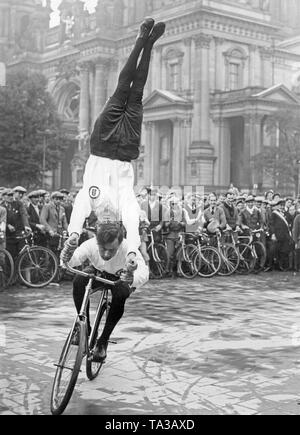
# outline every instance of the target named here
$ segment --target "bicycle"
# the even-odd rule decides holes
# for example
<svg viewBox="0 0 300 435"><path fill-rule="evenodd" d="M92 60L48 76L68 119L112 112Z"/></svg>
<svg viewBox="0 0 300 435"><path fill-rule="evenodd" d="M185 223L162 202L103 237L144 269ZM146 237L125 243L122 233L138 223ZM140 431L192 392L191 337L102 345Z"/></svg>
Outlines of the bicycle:
<svg viewBox="0 0 300 435"><path fill-rule="evenodd" d="M218 274L222 276L230 276L236 272L238 268L240 259L239 251L236 247L236 243L233 235L233 231L224 230L223 234L225 238L227 234L230 238L230 242L224 242L222 239L222 233L218 231L216 235L217 241L217 249L220 255L221 259L221 265Z"/></svg>
<svg viewBox="0 0 300 435"><path fill-rule="evenodd" d="M205 278L210 278L214 276L219 272L221 265L222 260L220 255L217 249L209 245L209 238L204 233L200 234L192 235L196 244L197 250L196 255L194 259L195 267L198 271L198 275Z"/></svg>
<svg viewBox="0 0 300 435"><path fill-rule="evenodd" d="M196 277L198 273L198 269L195 263L195 256L197 255L198 251L197 247L191 243L186 243L186 238L190 237L190 233L180 233L178 241L176 244L176 248L177 269L177 273L187 279L192 279Z"/></svg>
<svg viewBox="0 0 300 435"><path fill-rule="evenodd" d="M149 264L150 271L152 278L157 279L165 277L168 272L169 262L169 257L168 252L165 245L161 243L156 242L154 236L154 231L150 229L149 235L150 239L150 243L147 249L148 254L150 259Z"/></svg>
<svg viewBox="0 0 300 435"><path fill-rule="evenodd" d="M11 284L14 274L14 263L13 259L11 255L6 249L2 248L0 248L0 290L2 290L6 288Z"/></svg>
<svg viewBox="0 0 300 435"><path fill-rule="evenodd" d="M24 247L21 250L16 260L16 270L17 278L25 285L30 288L43 288L50 284L56 276L58 268L58 261L54 253L48 248L41 246L35 246L34 241L33 234L23 232L21 236L17 237L19 239L24 239L25 243Z"/></svg>
<svg viewBox="0 0 300 435"><path fill-rule="evenodd" d="M104 327L110 307L111 299L110 287L115 286L116 282L107 280L95 274L91 274L72 268L66 264L65 267L69 272L89 278L80 312L76 317L72 327L65 343L58 362L52 389L51 398L51 413L54 415L59 415L63 413L67 406L72 396L81 367L83 358L86 356L86 373L89 380L94 380L98 375L102 367L103 363L93 362L93 352L99 333L100 326ZM90 337L88 337L87 318L87 308L91 295L95 293L101 289L102 294L96 310L95 320L91 332ZM104 284L104 288L91 289L94 281ZM76 331L79 337L78 345L72 344L72 339Z"/></svg>
<svg viewBox="0 0 300 435"><path fill-rule="evenodd" d="M264 245L261 241L263 230L259 229L257 230L252 230L249 235L245 235L239 236L239 240L244 241L244 242L238 244L240 252L241 259L240 264L238 271L242 273L248 273L252 272L257 273L261 272L264 269L267 257L267 253L266 249Z"/></svg>

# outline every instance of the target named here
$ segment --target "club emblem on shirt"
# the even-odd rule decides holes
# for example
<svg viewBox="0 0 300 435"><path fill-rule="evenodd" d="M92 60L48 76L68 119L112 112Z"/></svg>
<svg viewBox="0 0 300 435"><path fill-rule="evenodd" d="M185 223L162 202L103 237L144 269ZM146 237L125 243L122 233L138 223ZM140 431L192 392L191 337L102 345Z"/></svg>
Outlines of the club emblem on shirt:
<svg viewBox="0 0 300 435"><path fill-rule="evenodd" d="M94 200L98 198L99 197L101 192L99 188L95 186L91 186L89 190L89 194L90 198Z"/></svg>

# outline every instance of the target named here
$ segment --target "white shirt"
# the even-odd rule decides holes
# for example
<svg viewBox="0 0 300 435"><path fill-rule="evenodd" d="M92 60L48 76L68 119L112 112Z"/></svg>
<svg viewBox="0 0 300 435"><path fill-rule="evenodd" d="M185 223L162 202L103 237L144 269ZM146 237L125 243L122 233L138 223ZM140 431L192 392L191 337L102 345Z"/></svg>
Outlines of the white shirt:
<svg viewBox="0 0 300 435"><path fill-rule="evenodd" d="M88 259L96 269L100 271L104 271L111 274L115 274L124 268L128 251L128 245L126 240L124 239L114 257L108 261L105 261L100 255L97 244L97 240L95 237L85 242L76 249L69 263L71 267L81 266ZM134 279L132 287L139 288L143 286L149 279L149 269L139 251L138 250L136 259L138 267L134 273Z"/></svg>

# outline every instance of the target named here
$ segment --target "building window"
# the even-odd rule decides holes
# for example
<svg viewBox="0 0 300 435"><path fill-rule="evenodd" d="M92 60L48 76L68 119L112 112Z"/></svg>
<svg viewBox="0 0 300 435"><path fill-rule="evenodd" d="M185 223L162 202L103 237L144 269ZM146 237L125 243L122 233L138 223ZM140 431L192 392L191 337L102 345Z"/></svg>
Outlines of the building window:
<svg viewBox="0 0 300 435"><path fill-rule="evenodd" d="M177 63L173 63L169 65L170 71L170 90L178 90L180 87L179 64Z"/></svg>
<svg viewBox="0 0 300 435"><path fill-rule="evenodd" d="M235 90L239 88L240 70L240 65L236 63L230 63L229 66L229 86L230 90Z"/></svg>
<svg viewBox="0 0 300 435"><path fill-rule="evenodd" d="M166 68L166 79L167 89L171 91L181 91L182 87L182 68L184 53L177 49L172 48L165 53L163 57L165 62Z"/></svg>
<svg viewBox="0 0 300 435"><path fill-rule="evenodd" d="M224 53L225 60L226 82L226 90L230 91L240 89L245 86L244 81L244 72L245 64L247 57L242 48L235 48L231 49Z"/></svg>

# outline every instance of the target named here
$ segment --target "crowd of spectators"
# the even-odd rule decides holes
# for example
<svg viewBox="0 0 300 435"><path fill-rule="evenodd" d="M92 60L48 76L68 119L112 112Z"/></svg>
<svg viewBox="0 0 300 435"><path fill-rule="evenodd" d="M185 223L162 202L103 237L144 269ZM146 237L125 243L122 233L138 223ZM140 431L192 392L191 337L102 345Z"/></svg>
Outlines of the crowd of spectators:
<svg viewBox="0 0 300 435"><path fill-rule="evenodd" d="M280 257L289 258L289 270L300 271L300 201L290 197L283 197L278 193L270 190L262 195L254 195L250 193L242 193L232 185L227 192L218 194L212 192L207 194L190 191L187 195L184 189L172 189L162 192L159 188L145 187L137 189L137 197L141 208L140 219L141 251L147 263L148 259L147 246L149 242L149 231L152 230L159 237L163 232L170 260L170 271L174 270L176 243L181 232L195 233L205 231L211 235L228 230L246 234L253 230L263 229L262 240L267 250L267 260L265 272L277 268ZM0 246L5 247L15 259L24 245L23 231L32 231L35 236L35 243L55 250L60 234L67 234L73 203L76 195L64 189L50 193L42 189L29 192L21 185L14 188L0 188ZM85 224L89 227L95 225L95 216L91 215ZM88 233L83 239L92 235Z"/></svg>

